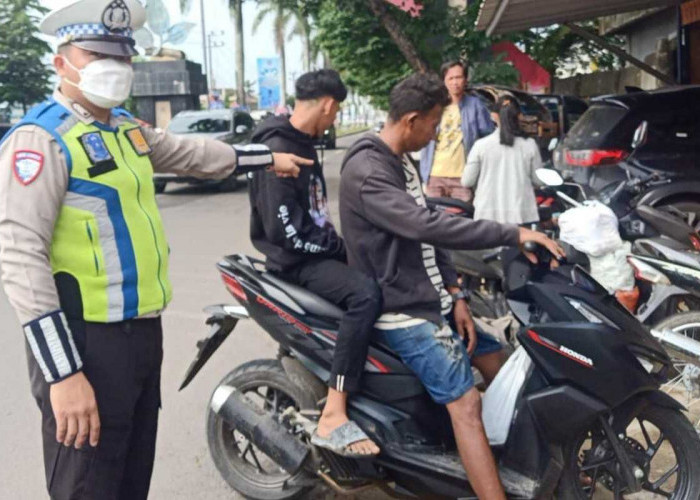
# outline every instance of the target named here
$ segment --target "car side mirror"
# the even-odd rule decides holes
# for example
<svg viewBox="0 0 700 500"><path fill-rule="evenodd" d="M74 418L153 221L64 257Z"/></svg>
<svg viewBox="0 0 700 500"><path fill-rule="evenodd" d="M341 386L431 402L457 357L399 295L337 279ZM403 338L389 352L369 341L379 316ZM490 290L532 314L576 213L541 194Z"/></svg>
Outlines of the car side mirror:
<svg viewBox="0 0 700 500"><path fill-rule="evenodd" d="M546 185L551 187L560 186L564 184L564 180L558 172L552 169L539 168L535 172L536 175L541 182Z"/></svg>
<svg viewBox="0 0 700 500"><path fill-rule="evenodd" d="M235 134L237 135L241 135L246 134L249 130L247 126L245 125L237 125L235 128Z"/></svg>
<svg viewBox="0 0 700 500"><path fill-rule="evenodd" d="M555 137L556 138L552 138L550 142L549 141L548 150L551 152L555 150L558 145L559 141L559 139Z"/></svg>
<svg viewBox="0 0 700 500"><path fill-rule="evenodd" d="M634 133L633 138L631 145L632 149L636 149L646 143L648 135L648 122L645 120L639 124Z"/></svg>

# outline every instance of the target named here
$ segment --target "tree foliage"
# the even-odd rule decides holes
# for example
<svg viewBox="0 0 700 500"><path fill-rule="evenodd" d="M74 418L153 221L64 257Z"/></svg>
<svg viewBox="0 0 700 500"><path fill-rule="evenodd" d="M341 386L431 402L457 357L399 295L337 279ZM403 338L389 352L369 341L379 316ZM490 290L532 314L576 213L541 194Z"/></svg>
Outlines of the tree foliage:
<svg viewBox="0 0 700 500"><path fill-rule="evenodd" d="M571 31L566 25L555 25L549 27L532 29L517 34L514 38L528 54L554 76L568 76L592 65L602 70L608 70L620 67L620 61L617 56L589 40L582 38ZM596 33L598 32L599 20L591 20L584 22L577 23L582 27ZM619 36L604 36L608 42L618 45L622 45L623 41Z"/></svg>
<svg viewBox="0 0 700 500"><path fill-rule="evenodd" d="M1 0L0 5L0 73L0 102L6 102L12 105L21 104L25 112L28 106L45 98L50 91L50 78L53 71L41 60L51 49L47 43L39 38L37 26L40 16L48 11L37 0Z"/></svg>
<svg viewBox="0 0 700 500"><path fill-rule="evenodd" d="M466 9L448 8L446 0L422 1L424 6L420 18L413 18L398 9L390 7L389 13L430 69L436 70L442 61L454 58L468 58L472 83L495 83L507 85L517 85L519 78L517 70L499 57L495 57L490 49L493 44L504 39L514 42L554 76L563 76L584 70L590 66L605 70L619 67L618 58L604 49L575 35L565 26L559 25L490 38L475 29L476 20L482 2L470 2ZM375 105L386 106L388 92L395 83L415 68L402 53L382 22L371 9L371 0L283 0L295 6L313 18L318 30L318 43L331 60L332 66L341 71L345 79L362 95L370 96ZM593 31L597 31L598 21L590 21L580 24ZM613 43L621 43L617 37L605 37Z"/></svg>

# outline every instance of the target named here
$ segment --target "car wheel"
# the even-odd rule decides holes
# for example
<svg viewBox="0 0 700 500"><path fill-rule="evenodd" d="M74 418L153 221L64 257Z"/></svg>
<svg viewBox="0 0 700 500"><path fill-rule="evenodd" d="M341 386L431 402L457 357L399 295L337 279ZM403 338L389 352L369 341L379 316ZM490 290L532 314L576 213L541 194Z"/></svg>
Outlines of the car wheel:
<svg viewBox="0 0 700 500"><path fill-rule="evenodd" d="M219 187L220 192L233 192L238 188L239 182L236 174L234 173L225 179L220 182Z"/></svg>

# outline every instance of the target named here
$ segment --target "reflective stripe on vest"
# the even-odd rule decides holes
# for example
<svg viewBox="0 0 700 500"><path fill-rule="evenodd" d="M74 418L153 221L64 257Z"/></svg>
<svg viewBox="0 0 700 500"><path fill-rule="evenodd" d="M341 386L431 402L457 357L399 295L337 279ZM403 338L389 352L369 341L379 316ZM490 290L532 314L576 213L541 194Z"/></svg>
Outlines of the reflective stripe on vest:
<svg viewBox="0 0 700 500"><path fill-rule="evenodd" d="M55 225L51 250L51 262L54 274L67 273L79 283L84 320L95 322L115 322L159 311L167 305L172 295L168 274L168 248L155 197L152 166L147 155L139 154L126 133L139 126L123 113L116 116L117 128L111 128L97 122L85 124L54 101L48 101L45 110L28 114L33 119L27 122L44 127L56 137L66 156L69 172L68 190ZM81 140L88 134L91 141Z"/></svg>

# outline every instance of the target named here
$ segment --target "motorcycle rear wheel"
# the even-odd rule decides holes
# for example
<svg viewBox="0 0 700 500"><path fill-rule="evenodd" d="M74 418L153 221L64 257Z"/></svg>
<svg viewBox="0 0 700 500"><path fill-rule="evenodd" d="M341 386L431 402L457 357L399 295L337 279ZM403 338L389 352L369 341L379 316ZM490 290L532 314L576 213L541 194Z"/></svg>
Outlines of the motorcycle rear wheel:
<svg viewBox="0 0 700 500"><path fill-rule="evenodd" d="M644 471L643 491L635 494L627 494L621 490L621 481L614 472L618 462L605 443L606 439L595 426L565 446L565 468L561 478L556 498L563 500L607 499L668 498L675 500L687 500L700 498L700 438L688 419L680 411L658 406L649 406L640 412L627 428L623 445L635 464Z"/></svg>
<svg viewBox="0 0 700 500"><path fill-rule="evenodd" d="M209 405L206 422L207 438L211 456L218 470L229 486L247 498L255 500L291 500L305 497L313 487L309 486L290 486L303 472L298 473L293 477L282 469L213 411ZM315 403L311 397L290 380L279 362L267 359L251 361L236 368L223 378L218 385L231 385L254 402L268 411L279 414L291 405L298 409L315 408Z"/></svg>

